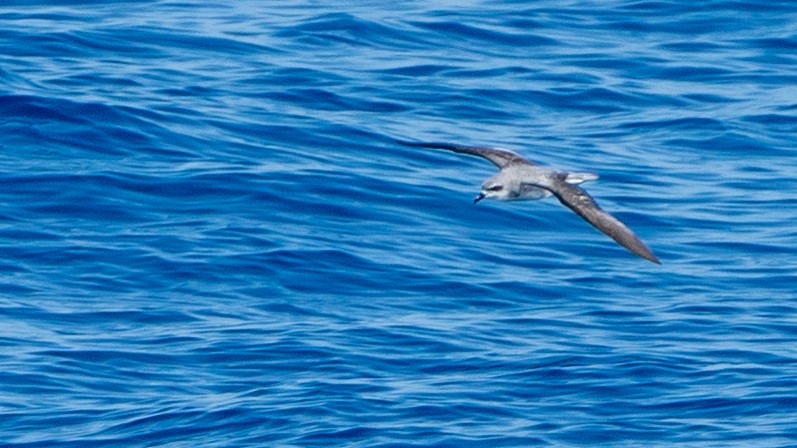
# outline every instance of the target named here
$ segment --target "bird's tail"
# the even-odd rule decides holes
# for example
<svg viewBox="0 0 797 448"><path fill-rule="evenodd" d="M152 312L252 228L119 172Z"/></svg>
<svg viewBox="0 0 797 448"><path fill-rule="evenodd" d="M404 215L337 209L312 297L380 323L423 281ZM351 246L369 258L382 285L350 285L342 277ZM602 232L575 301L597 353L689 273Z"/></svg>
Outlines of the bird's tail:
<svg viewBox="0 0 797 448"><path fill-rule="evenodd" d="M584 182L591 181L598 179L599 177L597 174L585 172L570 172L566 174L565 181L570 184L579 184Z"/></svg>

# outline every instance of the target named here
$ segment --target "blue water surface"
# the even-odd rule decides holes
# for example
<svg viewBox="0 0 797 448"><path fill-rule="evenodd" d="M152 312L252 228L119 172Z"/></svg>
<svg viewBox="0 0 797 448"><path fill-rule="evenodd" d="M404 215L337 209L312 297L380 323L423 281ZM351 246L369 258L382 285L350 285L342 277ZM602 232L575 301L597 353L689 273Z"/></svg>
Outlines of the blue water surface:
<svg viewBox="0 0 797 448"><path fill-rule="evenodd" d="M9 447L475 447L599 446L797 447L797 3L790 1L402 1L398 2L6 0L0 10L0 445ZM439 150L399 146L394 139L502 146L557 169L598 172L600 180L585 185L601 205L632 227L663 261L660 266L635 257L551 198L535 202L471 204L482 181L496 170L484 160Z"/></svg>

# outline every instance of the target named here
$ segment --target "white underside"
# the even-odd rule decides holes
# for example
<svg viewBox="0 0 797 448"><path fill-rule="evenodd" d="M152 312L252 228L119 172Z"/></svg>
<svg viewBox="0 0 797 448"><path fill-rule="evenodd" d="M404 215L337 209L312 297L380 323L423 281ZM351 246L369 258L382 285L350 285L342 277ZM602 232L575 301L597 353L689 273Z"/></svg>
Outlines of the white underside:
<svg viewBox="0 0 797 448"><path fill-rule="evenodd" d="M544 185L550 175L560 175L552 170L534 166L522 166L514 169L510 168L487 180L483 185L481 195L477 198L477 202L483 198L488 198L501 201L534 200L545 198L554 194L547 189L536 185ZM585 172L565 173L565 182L574 185L597 179L598 175ZM490 185L500 185L505 182L508 188L491 191ZM522 179L530 179L524 183ZM542 182L539 184L534 182Z"/></svg>
<svg viewBox="0 0 797 448"><path fill-rule="evenodd" d="M536 200L552 196L552 193L547 189L535 187L526 187L520 195L514 198L505 198L505 200ZM568 173L565 182L576 185L581 183L598 179L598 175L592 173L580 172L578 173Z"/></svg>
<svg viewBox="0 0 797 448"><path fill-rule="evenodd" d="M518 200L535 200L540 199L551 196L552 194L550 191L542 188L538 188L528 188L517 197L513 199Z"/></svg>

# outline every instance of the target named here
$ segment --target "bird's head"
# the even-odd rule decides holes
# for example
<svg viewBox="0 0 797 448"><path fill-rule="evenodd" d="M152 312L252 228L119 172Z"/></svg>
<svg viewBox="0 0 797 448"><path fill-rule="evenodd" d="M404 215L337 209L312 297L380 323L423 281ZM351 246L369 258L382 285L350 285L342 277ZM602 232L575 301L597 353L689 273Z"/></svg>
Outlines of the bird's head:
<svg viewBox="0 0 797 448"><path fill-rule="evenodd" d="M491 178L484 182L481 191L478 196L474 200L474 204L484 199L488 198L500 200L506 200L509 194L508 190L505 186L503 182L497 179Z"/></svg>

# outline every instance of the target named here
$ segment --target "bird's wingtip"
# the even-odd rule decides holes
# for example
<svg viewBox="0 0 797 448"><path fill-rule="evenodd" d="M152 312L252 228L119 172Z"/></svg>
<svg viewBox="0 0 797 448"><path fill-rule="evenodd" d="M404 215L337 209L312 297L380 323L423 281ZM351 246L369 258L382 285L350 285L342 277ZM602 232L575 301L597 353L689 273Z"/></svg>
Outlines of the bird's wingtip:
<svg viewBox="0 0 797 448"><path fill-rule="evenodd" d="M649 249L646 246L644 249L640 249L632 251L638 256L658 265L662 264L659 258Z"/></svg>

